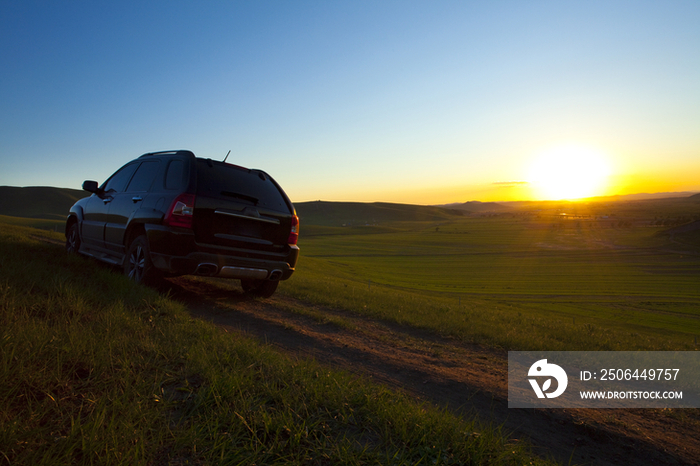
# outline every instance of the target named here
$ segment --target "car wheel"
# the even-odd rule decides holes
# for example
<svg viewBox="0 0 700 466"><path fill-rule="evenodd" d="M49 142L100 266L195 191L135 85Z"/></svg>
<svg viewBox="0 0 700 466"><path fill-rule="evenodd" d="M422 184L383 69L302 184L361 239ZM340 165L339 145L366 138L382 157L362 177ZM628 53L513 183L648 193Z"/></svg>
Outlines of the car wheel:
<svg viewBox="0 0 700 466"><path fill-rule="evenodd" d="M153 265L151 261L149 245L146 236L142 235L134 239L129 246L127 254L124 263L124 272L127 277L137 283L150 284L155 284L160 277L160 273Z"/></svg>
<svg viewBox="0 0 700 466"><path fill-rule="evenodd" d="M246 279L241 281L241 285L245 293L254 296L266 298L271 297L277 289L279 282L278 280L260 280Z"/></svg>
<svg viewBox="0 0 700 466"><path fill-rule="evenodd" d="M66 251L70 254L78 254L80 247L80 240L78 223L76 222L71 225L66 236L66 245L65 243Z"/></svg>

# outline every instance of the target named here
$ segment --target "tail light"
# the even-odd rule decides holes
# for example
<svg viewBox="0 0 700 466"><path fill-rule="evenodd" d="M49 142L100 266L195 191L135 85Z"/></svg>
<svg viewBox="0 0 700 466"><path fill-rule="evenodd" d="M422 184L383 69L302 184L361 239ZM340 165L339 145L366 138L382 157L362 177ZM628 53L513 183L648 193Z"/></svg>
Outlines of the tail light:
<svg viewBox="0 0 700 466"><path fill-rule="evenodd" d="M195 199L195 195L187 193L182 193L172 203L165 216L163 223L168 226L186 228L192 228L193 220L193 215Z"/></svg>
<svg viewBox="0 0 700 466"><path fill-rule="evenodd" d="M293 215L291 219L291 230L288 239L288 244L292 245L296 245L298 241L299 223L298 215Z"/></svg>

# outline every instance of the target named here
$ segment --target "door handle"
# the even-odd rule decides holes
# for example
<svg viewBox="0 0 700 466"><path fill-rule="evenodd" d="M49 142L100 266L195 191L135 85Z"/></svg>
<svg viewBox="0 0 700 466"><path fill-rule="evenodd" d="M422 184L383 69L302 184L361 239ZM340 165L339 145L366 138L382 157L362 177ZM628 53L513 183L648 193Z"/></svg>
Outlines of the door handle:
<svg viewBox="0 0 700 466"><path fill-rule="evenodd" d="M136 196L132 197L133 204L134 203L136 203L143 200L142 197L138 196Z"/></svg>
<svg viewBox="0 0 700 466"><path fill-rule="evenodd" d="M111 202L113 199L112 197L108 197L108 198L103 199L103 202L105 205Z"/></svg>

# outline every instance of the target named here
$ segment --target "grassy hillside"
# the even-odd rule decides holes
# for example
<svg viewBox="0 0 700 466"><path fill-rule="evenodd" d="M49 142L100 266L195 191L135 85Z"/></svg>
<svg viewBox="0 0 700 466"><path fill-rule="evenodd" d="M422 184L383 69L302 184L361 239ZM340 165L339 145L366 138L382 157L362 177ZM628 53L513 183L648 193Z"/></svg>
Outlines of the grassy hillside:
<svg viewBox="0 0 700 466"><path fill-rule="evenodd" d="M439 207L399 204L381 203L329 202L321 201L296 203L295 207L300 218L301 224L339 227L344 226L383 225L394 222L436 221L444 221L462 217L464 214L458 210Z"/></svg>
<svg viewBox="0 0 700 466"><path fill-rule="evenodd" d="M58 220L64 220L71 206L78 200L89 195L86 191L63 188L47 187L18 187L0 186L0 215L16 217L25 217Z"/></svg>
<svg viewBox="0 0 700 466"><path fill-rule="evenodd" d="M84 258L68 256L53 242L63 239L60 234L4 224L0 230L0 460L15 465L93 464L118 465L190 464L260 464L311 465L342 464L442 465L455 464L539 464L521 446L510 443L495 430L479 426L438 410L411 402L401 395L307 361L292 360L243 337L218 330L208 323L191 318L181 305Z"/></svg>
<svg viewBox="0 0 700 466"><path fill-rule="evenodd" d="M531 459L521 450L511 450L497 433L410 402L396 394L307 362L292 361L241 337L233 338L189 317L183 307L85 259L65 256L59 246L44 241L63 242L62 234L26 228L26 224L51 220L7 218L0 231L0 450L10 464L188 464L441 464L480 463L527 464ZM694 350L700 331L700 307L698 231L690 221L700 213L700 198L566 205L566 217L557 208L483 218L458 215L445 209L387 204L300 203L302 221L301 256L295 276L280 285L280 293L375 318L425 328L464 340L515 350ZM351 220L378 226L341 227Z"/></svg>
<svg viewBox="0 0 700 466"><path fill-rule="evenodd" d="M62 232L65 228L65 218L57 219L32 218L24 217L13 217L2 215L0 215L0 224L5 224L30 227L45 230L49 230L57 232Z"/></svg>

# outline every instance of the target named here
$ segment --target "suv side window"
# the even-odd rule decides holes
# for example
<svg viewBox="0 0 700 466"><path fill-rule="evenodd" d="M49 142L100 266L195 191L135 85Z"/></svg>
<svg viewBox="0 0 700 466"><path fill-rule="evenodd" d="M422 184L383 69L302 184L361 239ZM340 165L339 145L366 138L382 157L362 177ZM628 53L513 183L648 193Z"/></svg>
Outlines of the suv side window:
<svg viewBox="0 0 700 466"><path fill-rule="evenodd" d="M127 191L130 192L147 192L151 186L158 173L160 164L159 161L144 161L137 170L128 186Z"/></svg>
<svg viewBox="0 0 700 466"><path fill-rule="evenodd" d="M185 164L183 160L176 160L178 159L170 161L168 165L165 178L165 189L170 190L179 190L183 188L184 182L184 172Z"/></svg>
<svg viewBox="0 0 700 466"><path fill-rule="evenodd" d="M108 192L112 191L117 192L123 192L127 184L131 178L135 171L138 166L138 163L131 163L122 168L115 173L108 179L103 188L104 192Z"/></svg>

